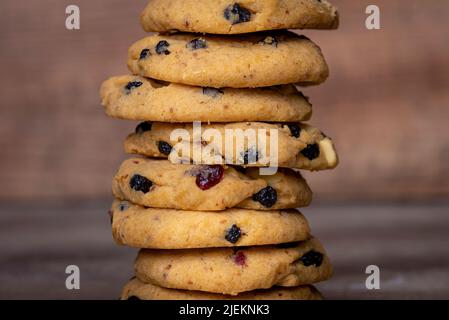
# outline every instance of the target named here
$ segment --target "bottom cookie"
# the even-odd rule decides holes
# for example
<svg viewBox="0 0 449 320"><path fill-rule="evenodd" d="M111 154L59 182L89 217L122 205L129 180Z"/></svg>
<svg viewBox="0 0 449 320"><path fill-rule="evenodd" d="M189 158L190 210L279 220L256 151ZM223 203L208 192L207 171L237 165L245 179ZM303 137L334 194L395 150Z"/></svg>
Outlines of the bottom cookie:
<svg viewBox="0 0 449 320"><path fill-rule="evenodd" d="M214 293L163 288L155 285L142 282L136 278L132 278L125 286L121 296L121 300L321 300L322 296L318 290L312 286L302 286L287 288L275 287L268 289L256 290L242 293L236 296L218 294Z"/></svg>
<svg viewBox="0 0 449 320"><path fill-rule="evenodd" d="M284 287L292 287L307 285L326 280L332 275L332 267L323 247L316 238L312 238L304 242L267 246L262 246L231 248L160 250L148 249L141 250L135 262L135 269L136 275L141 281L168 288L211 292L222 294L236 295L242 292L271 288L276 285Z"/></svg>

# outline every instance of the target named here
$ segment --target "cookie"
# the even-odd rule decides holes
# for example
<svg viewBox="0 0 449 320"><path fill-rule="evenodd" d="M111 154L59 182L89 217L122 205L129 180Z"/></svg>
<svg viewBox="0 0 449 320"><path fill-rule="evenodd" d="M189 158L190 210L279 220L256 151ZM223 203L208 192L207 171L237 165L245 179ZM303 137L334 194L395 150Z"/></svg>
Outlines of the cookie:
<svg viewBox="0 0 449 320"><path fill-rule="evenodd" d="M123 201L115 200L111 208L113 237L118 244L141 248L164 249L176 249L243 246L275 244L305 240L310 237L310 228L304 216L297 210L282 210L259 211L248 209L238 209L234 208L219 212L203 211L194 211L156 208L146 208Z"/></svg>
<svg viewBox="0 0 449 320"><path fill-rule="evenodd" d="M153 123L148 130L139 130L138 126L135 132L127 137L124 146L127 153L144 155L152 157L168 157L170 161L174 163L191 161L195 163L210 164L225 163L246 166L267 166L269 162L275 166L270 156L277 157L277 166L311 170L321 170L334 168L338 163L338 158L331 139L327 137L319 130L303 123L275 124L256 122L202 124L202 138L199 129L194 132L192 124L181 124ZM170 145L171 149L168 154L160 151L159 145L161 141ZM170 137L177 129L182 131L184 139L180 143L178 139L181 135L174 135ZM205 133L219 135L219 140L212 141ZM226 132L235 134L229 140L234 143L227 143ZM278 147L271 152L270 147L272 138ZM237 150L238 142L237 137L241 137L242 147ZM277 132L278 137L276 141L272 131ZM253 141L244 137L250 137L254 133Z"/></svg>
<svg viewBox="0 0 449 320"><path fill-rule="evenodd" d="M336 8L324 0L264 0L260 1L248 0L231 1L217 0L151 0L141 15L141 25L146 32L179 30L189 32L221 34L234 34L247 33L265 30L284 29L333 29L338 27L339 18Z"/></svg>
<svg viewBox="0 0 449 320"><path fill-rule="evenodd" d="M242 89L226 88L218 89L207 87L197 87L171 83L167 83L137 76L126 75L110 78L102 84L100 93L105 110L108 115L116 118L133 120L169 122L191 122L195 121L216 122L264 121L273 122L286 122L305 121L311 118L312 109L308 99L292 85L287 85L255 89Z"/></svg>
<svg viewBox="0 0 449 320"><path fill-rule="evenodd" d="M276 287L269 289L256 290L242 293L236 296L216 294L212 293L197 291L178 290L165 288L151 284L142 282L136 278L132 278L124 287L121 296L121 300L320 300L323 298L320 292L314 286L301 286L288 288L282 287Z"/></svg>
<svg viewBox="0 0 449 320"><path fill-rule="evenodd" d="M329 260L320 242L313 238L307 241L288 245L247 247L242 249L224 248L204 249L164 250L144 249L140 251L135 263L135 269L136 275L141 281L167 288L203 291L223 294L236 295L240 293L257 289L266 289L276 285L288 287L310 284L328 279L332 274L332 268Z"/></svg>
<svg viewBox="0 0 449 320"><path fill-rule="evenodd" d="M217 165L213 166L187 165L172 164L166 160L159 160L139 158L131 158L123 162L113 180L112 190L115 197L121 200L127 200L145 206L161 208L170 208L188 210L222 210L233 207L268 185L263 179L251 179L233 168Z"/></svg>
<svg viewBox="0 0 449 320"><path fill-rule="evenodd" d="M320 48L307 38L287 31L277 32L231 36L223 36L188 34L179 33L175 34L153 35L136 42L130 47L128 57L128 66L133 74L164 81L197 86L218 88L225 87L241 88L270 86L295 83L306 85L320 84L327 79L329 72L328 67L322 55ZM135 90L135 86L131 85L129 91Z"/></svg>

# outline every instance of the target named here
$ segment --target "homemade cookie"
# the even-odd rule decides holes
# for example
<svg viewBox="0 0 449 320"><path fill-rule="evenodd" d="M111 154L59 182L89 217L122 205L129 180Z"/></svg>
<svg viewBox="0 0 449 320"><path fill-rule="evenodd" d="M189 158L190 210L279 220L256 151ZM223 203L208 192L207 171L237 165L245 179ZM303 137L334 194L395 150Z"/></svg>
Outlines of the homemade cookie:
<svg viewBox="0 0 449 320"><path fill-rule="evenodd" d="M338 158L331 139L327 137L319 130L303 123L273 124L258 122L241 122L243 123L211 124L202 124L201 129L194 130L192 124L144 123L139 125L134 133L129 135L126 140L124 146L127 153L144 155L152 157L168 157L172 163L187 162L206 164L217 164L224 163L245 166L268 166L266 165L312 170L333 169L338 163ZM271 140L277 143L277 149L270 150ZM226 132L234 134L230 139L226 139ZM214 135L217 135L219 139L214 141ZM239 139L241 147L237 149ZM167 147L161 150L161 144ZM247 139L253 134L253 139ZM278 135L276 140L274 133ZM226 142L232 140L232 144Z"/></svg>
<svg viewBox="0 0 449 320"><path fill-rule="evenodd" d="M170 208L188 210L222 210L235 206L267 186L267 182L262 179L253 179L239 172L233 168L219 165L210 166L206 165L189 165L173 164L165 160L159 160L139 158L131 158L123 162L113 180L112 191L114 196L121 200L127 200L145 206L161 208Z"/></svg>
<svg viewBox="0 0 449 320"><path fill-rule="evenodd" d="M320 242L316 238L310 240L290 245L247 247L240 249L225 248L172 250L160 250L144 249L140 251L135 263L136 276L142 281L168 288L190 290L194 290L233 295L247 291L270 288L275 285L290 287L295 286L310 284L328 279L332 274L332 268L329 260Z"/></svg>
<svg viewBox="0 0 449 320"><path fill-rule="evenodd" d="M236 296L224 295L197 291L193 291L170 289L142 282L136 278L133 278L125 285L121 296L121 300L321 300L322 296L318 290L312 286L301 286L288 288L282 287L276 287L269 289L256 290L242 293Z"/></svg>
<svg viewBox="0 0 449 320"><path fill-rule="evenodd" d="M231 36L224 36L185 34L181 33L149 36L135 43L130 47L128 57L128 67L134 74L165 81L190 85L219 88L224 87L242 88L247 87L260 87L294 83L309 85L322 83L328 76L329 72L328 67L322 55L320 48L307 38L287 31L277 32ZM129 87L129 92L136 88L136 84Z"/></svg>
<svg viewBox="0 0 449 320"><path fill-rule="evenodd" d="M239 0L238 2L227 0L151 0L141 15L141 23L144 31L164 31L179 30L189 32L211 33L218 34L235 34L277 29L301 29L305 28L320 29L332 29L338 27L338 14L336 8L324 0L261 0L257 1L251 0Z"/></svg>
<svg viewBox="0 0 449 320"><path fill-rule="evenodd" d="M260 211L245 209L237 209L233 208L218 212L204 211L194 211L154 208L146 208L123 201L115 200L111 208L113 237L117 243L138 248L175 249L245 246L275 244L298 241L302 241L310 237L310 229L306 220L300 212L294 209L279 211L280 210Z"/></svg>
<svg viewBox="0 0 449 320"><path fill-rule="evenodd" d="M252 121L285 122L305 121L310 118L312 111L311 105L306 97L292 85L287 85L255 89L242 89L226 88L218 89L207 87L197 87L171 83L166 83L137 76L128 75L109 78L102 84L100 93L105 110L108 115L116 118L145 121L176 122L191 122L195 121L214 122L231 122Z"/></svg>

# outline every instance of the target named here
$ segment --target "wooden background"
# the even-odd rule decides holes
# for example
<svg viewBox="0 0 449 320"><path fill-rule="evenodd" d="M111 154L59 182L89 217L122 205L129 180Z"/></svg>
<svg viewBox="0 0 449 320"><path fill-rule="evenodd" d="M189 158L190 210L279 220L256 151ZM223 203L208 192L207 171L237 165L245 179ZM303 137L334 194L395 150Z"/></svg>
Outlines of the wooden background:
<svg viewBox="0 0 449 320"><path fill-rule="evenodd" d="M314 116L311 121L335 140L342 163L336 171L308 175L317 200L433 200L449 196L449 58L449 2L440 0L364 1L335 1L341 12L341 28L337 31L303 31L321 46L331 68L331 77L324 85L304 90L314 104ZM106 118L99 103L98 90L101 82L109 76L126 73L126 57L128 45L145 35L139 26L138 17L146 1L94 0L77 0L81 10L81 31L65 30L65 7L74 1L27 1L5 0L0 2L0 53L2 68L0 76L0 200L94 198L109 196L111 178L123 158L122 141L135 123ZM369 31L364 26L366 5L376 3L381 9L381 30Z"/></svg>
<svg viewBox="0 0 449 320"><path fill-rule="evenodd" d="M306 174L316 195L312 206L303 210L309 220L315 235L322 239L335 266L335 278L318 286L328 298L449 298L448 258L449 190L449 37L449 2L438 0L368 0L334 0L342 15L341 28L337 31L304 31L321 46L331 68L331 77L324 85L303 90L311 97L315 111L312 123L320 127L336 141L342 164L334 171ZM121 141L136 123L109 119L104 116L98 97L100 82L109 76L126 73L126 52L129 45L144 35L138 23L138 16L146 1L98 0L56 1L2 0L0 4L0 64L0 204L0 298L85 298L116 299L123 284L131 275L135 249L116 247L111 238L109 221L106 212L110 202L110 181L124 155ZM368 291L364 286L365 266L376 263L381 269L381 291ZM65 7L73 2L81 7L81 31L65 30ZM369 31L364 28L365 9L368 4L378 4L381 9L381 30ZM81 291L65 290L65 266L76 263L81 269ZM418 203L405 205L403 201L423 201Z"/></svg>

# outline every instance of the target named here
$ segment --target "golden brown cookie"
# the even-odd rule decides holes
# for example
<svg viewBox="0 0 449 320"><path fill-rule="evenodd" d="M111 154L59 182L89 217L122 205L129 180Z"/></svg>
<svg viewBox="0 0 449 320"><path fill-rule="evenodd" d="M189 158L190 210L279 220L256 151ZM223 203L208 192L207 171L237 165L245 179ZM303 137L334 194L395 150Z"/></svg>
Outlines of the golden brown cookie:
<svg viewBox="0 0 449 320"><path fill-rule="evenodd" d="M117 243L138 248L175 249L245 246L275 244L305 240L310 237L310 228L304 216L298 210L281 210L259 211L248 209L229 209L219 212L178 210L172 209L146 208L123 201L116 200L111 207L113 236Z"/></svg>
<svg viewBox="0 0 449 320"><path fill-rule="evenodd" d="M276 285L289 287L310 284L328 279L332 274L332 268L329 260L320 242L313 237L311 240L289 245L248 247L240 249L225 248L203 249L169 250L160 250L144 249L140 251L135 264L136 275L141 281L154 284L165 288L203 291L224 294L236 295L240 293L257 289L266 289Z"/></svg>
<svg viewBox="0 0 449 320"><path fill-rule="evenodd" d="M260 179L253 179L239 172L233 168L217 165L213 166L187 165L173 164L166 160L160 160L140 158L131 158L123 162L113 180L112 190L115 197L121 200L127 200L145 206L163 208L171 208L189 210L222 210L235 206L267 186L266 180Z"/></svg>
<svg viewBox="0 0 449 320"><path fill-rule="evenodd" d="M176 163L190 161L195 163L210 164L223 163L246 166L255 166L259 167L268 165L310 170L321 170L334 168L338 163L338 158L331 139L326 136L318 129L304 123L274 124L258 122L241 122L243 123L209 124L202 124L199 136L191 124L175 124L163 123L141 124L136 128L136 132L128 136L125 142L125 152L133 154L139 154L154 157L168 157L171 162ZM226 132L230 132L235 136L231 136L232 144L227 144ZM213 137L214 133L219 135L219 140L212 141L207 136ZM277 149L270 150L271 142L277 143ZM239 137L242 141L242 148L237 150ZM270 155L276 156L277 162L271 161ZM253 142L247 138L254 134ZM171 135L182 130L183 134ZM277 140L272 132L277 132ZM161 149L161 144L167 147ZM178 140L183 136L183 141Z"/></svg>
<svg viewBox="0 0 449 320"><path fill-rule="evenodd" d="M305 85L319 84L325 81L329 73L328 67L321 52L320 48L307 38L287 31L231 36L224 36L185 34L152 35L136 42L130 47L128 57L128 66L133 74L164 81L196 86L220 88L224 87L243 88L262 87L295 83ZM130 86L129 91L135 90L135 86Z"/></svg>
<svg viewBox="0 0 449 320"><path fill-rule="evenodd" d="M264 289L251 291L242 293L236 296L226 295L196 291L178 290L165 288L151 284L142 282L136 278L132 278L124 287L121 296L121 300L322 300L322 295L314 286L301 286L288 288L282 287L274 287L270 289Z"/></svg>
<svg viewBox="0 0 449 320"><path fill-rule="evenodd" d="M237 1L223 0L151 0L141 15L141 23L145 31L165 31L178 30L190 32L221 34L235 34L277 29L332 29L338 27L338 10L325 0L263 0L256 1L252 0L241 0Z"/></svg>
<svg viewBox="0 0 449 320"><path fill-rule="evenodd" d="M197 87L171 83L166 83L138 76L127 75L110 78L102 84L100 93L105 110L108 115L116 118L125 119L147 121L174 122L191 122L195 121L214 122L231 122L252 121L285 122L305 121L310 118L312 111L311 105L306 97L292 85L286 85L273 87L248 89Z"/></svg>

